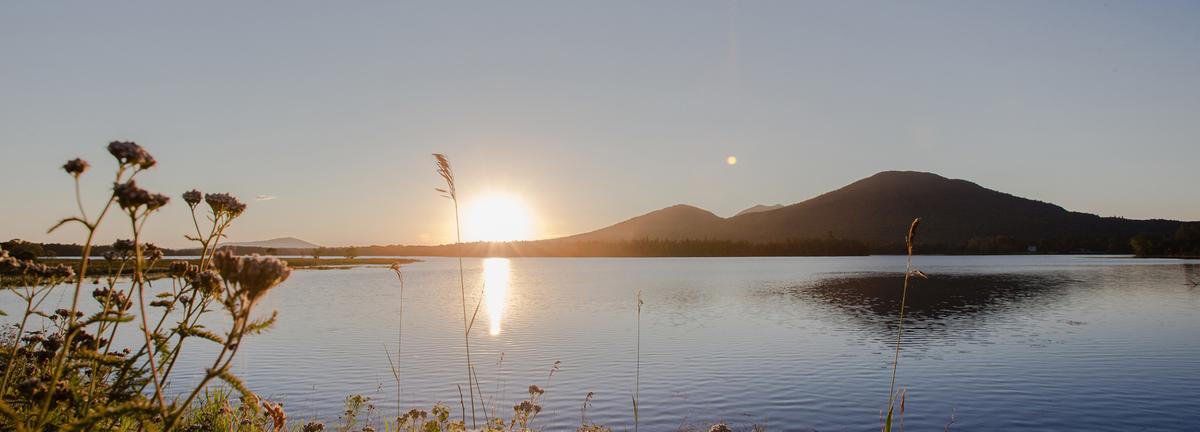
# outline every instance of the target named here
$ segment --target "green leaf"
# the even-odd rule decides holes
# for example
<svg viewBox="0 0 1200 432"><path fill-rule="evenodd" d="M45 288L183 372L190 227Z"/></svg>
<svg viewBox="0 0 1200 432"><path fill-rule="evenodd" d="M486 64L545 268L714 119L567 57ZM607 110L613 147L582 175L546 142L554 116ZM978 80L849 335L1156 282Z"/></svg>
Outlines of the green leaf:
<svg viewBox="0 0 1200 432"><path fill-rule="evenodd" d="M228 368L225 368L218 372L217 376L228 384L244 396L256 396L244 383L239 377L230 372Z"/></svg>
<svg viewBox="0 0 1200 432"><path fill-rule="evenodd" d="M180 334L185 337L190 337L194 336L203 338L224 346L226 340L222 337L208 330L198 327L192 327L181 329Z"/></svg>
<svg viewBox="0 0 1200 432"><path fill-rule="evenodd" d="M247 324L245 332L251 334L260 334L275 324L277 317L277 311L272 311L271 316L265 319L255 321Z"/></svg>

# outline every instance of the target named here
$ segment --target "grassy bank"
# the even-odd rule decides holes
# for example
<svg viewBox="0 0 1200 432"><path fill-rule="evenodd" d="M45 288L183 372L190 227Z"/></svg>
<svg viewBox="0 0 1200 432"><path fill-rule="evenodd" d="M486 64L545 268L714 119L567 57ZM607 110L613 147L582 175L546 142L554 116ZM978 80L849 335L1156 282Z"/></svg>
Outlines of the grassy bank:
<svg viewBox="0 0 1200 432"><path fill-rule="evenodd" d="M332 269L368 266L389 266L393 264L402 265L420 261L415 259L399 258L280 258L292 268L297 269ZM91 259L88 265L88 277L99 277L117 273L121 266L122 262L111 262L100 259ZM201 259L189 259L175 260L170 257L166 257L155 265L145 269L144 272L149 275L160 275L168 272L170 263L176 261L182 261L199 266ZM64 265L71 267L77 274L80 270L81 258L46 258L39 261L45 264L53 266ZM127 263L125 270L129 270Z"/></svg>

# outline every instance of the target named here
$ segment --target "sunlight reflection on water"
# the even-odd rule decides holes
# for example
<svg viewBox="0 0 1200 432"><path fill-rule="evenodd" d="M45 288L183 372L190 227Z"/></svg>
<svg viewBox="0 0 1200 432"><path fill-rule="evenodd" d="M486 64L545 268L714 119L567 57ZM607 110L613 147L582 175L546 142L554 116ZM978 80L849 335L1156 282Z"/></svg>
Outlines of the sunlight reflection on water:
<svg viewBox="0 0 1200 432"><path fill-rule="evenodd" d="M483 261L484 271L484 294L490 325L489 333L494 336L501 333L501 323L508 296L510 277L510 260L506 258L488 258Z"/></svg>

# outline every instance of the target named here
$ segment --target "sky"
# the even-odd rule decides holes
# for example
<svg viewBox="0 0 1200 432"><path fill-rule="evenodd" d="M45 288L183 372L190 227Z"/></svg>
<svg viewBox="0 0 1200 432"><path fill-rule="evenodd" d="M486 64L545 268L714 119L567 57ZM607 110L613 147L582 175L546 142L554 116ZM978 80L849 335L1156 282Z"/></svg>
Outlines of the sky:
<svg viewBox="0 0 1200 432"><path fill-rule="evenodd" d="M676 203L692 204L726 217L755 204L796 203L884 170L920 170L973 181L989 188L1110 217L1200 219L1200 2L1101 2L1097 1L747 2L667 1L645 2L80 2L12 2L0 7L0 199L0 238L80 243L82 231L74 227L46 234L52 222L75 214L72 179L58 168L67 158L82 157L94 165L83 178L85 203L93 214L107 196L115 163L103 148L111 140L135 140L156 156L160 165L140 176L139 185L176 198L147 224L146 238L167 246L183 246L192 221L178 194L189 189L236 194L250 205L229 233L234 242L293 236L323 245L434 244L453 241L452 206L432 189L441 186L430 153L447 153L456 171L464 204L494 196L513 196L527 206L534 239L585 232ZM101 242L129 236L126 223L114 217L100 233Z"/></svg>

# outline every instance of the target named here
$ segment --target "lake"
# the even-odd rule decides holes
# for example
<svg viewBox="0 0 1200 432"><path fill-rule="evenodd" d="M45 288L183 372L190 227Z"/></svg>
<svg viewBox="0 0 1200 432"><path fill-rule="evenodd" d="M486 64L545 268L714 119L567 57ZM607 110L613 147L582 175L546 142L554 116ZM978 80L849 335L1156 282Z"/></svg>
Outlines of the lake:
<svg viewBox="0 0 1200 432"><path fill-rule="evenodd" d="M586 420L630 431L638 344L637 296L643 297L640 325L640 426L648 431L674 430L722 420L739 430L758 423L772 430L877 430L887 400L904 256L867 257L510 259L463 259L470 308L485 293L471 338L472 356L485 402L508 418L531 384L545 388L544 410L535 421L548 430L575 429L586 393L594 392ZM931 277L912 284L897 383L908 391L904 424L914 430L955 430L1194 430L1200 422L1200 289L1187 282L1200 280L1200 261L1138 259L1089 256L917 256L913 264ZM458 385L466 383L457 259L419 258L425 261L404 266L403 313L398 278L387 268L297 271L268 297L259 310L278 309L279 323L267 334L249 339L235 362L237 372L260 394L283 402L291 419L319 419L336 424L345 396L356 393L373 398L376 421L396 415L396 391L388 356L400 364L403 408L426 408L441 400L460 415ZM212 348L192 344L173 389L180 391L211 361ZM61 290L47 302L68 305L68 290ZM13 296L7 295L1 308L13 314Z"/></svg>

